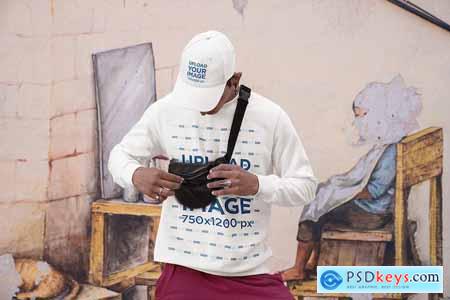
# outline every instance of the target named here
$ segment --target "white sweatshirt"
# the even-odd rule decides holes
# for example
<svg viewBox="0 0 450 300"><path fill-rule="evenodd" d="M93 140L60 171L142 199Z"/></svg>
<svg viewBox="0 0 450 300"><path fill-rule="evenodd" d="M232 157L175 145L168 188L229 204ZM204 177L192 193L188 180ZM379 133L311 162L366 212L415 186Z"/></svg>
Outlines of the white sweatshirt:
<svg viewBox="0 0 450 300"><path fill-rule="evenodd" d="M271 256L271 251L267 244L267 235L272 204L283 206L300 206L308 203L314 198L317 182L302 144L288 116L278 105L252 91L232 158L232 162L257 175L259 182L259 190L255 196L238 197L234 196L221 197L206 208L191 210L180 205L173 196L163 202L160 223L155 246L154 257L156 261L181 265L212 274L227 276L241 276L268 273L267 259ZM141 166L136 158L161 155L187 162L202 162L211 161L225 154L230 129L237 101L227 102L219 112L213 115L202 115L197 111L190 110L177 105L176 100L169 94L149 107L138 122L111 151L109 162L109 169L116 183L125 188L132 186L132 176L135 170Z"/></svg>

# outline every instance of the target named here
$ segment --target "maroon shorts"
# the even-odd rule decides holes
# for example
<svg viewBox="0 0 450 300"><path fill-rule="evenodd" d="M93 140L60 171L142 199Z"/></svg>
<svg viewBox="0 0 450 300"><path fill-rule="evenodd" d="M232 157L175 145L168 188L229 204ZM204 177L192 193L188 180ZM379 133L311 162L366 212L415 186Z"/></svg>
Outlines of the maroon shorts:
<svg viewBox="0 0 450 300"><path fill-rule="evenodd" d="M170 264L165 264L163 271L156 285L156 300L219 300L223 299L230 300L261 300L265 299L269 300L292 300L293 298L288 289L283 283L280 273L272 275L268 274L234 277L228 277L213 275L202 272L178 265Z"/></svg>

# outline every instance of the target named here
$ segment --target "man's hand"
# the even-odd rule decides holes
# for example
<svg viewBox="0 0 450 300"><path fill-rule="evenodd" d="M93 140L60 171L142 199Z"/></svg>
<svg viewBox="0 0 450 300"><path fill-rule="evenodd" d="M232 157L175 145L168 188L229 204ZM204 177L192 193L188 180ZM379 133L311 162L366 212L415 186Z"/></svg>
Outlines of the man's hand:
<svg viewBox="0 0 450 300"><path fill-rule="evenodd" d="M156 168L150 168L140 167L133 173L132 181L135 187L141 192L145 194L154 199L161 201L167 200L167 197L174 195L174 190L178 189L183 181L182 177L172 174L166 172Z"/></svg>
<svg viewBox="0 0 450 300"><path fill-rule="evenodd" d="M219 180L208 184L207 187L211 189L223 187L223 189L212 191L213 196L218 196L231 195L244 196L255 195L259 189L259 182L257 176L247 171L236 165L226 164L220 164L220 165L210 170L210 173L207 178L210 179L219 178L223 178L223 180Z"/></svg>

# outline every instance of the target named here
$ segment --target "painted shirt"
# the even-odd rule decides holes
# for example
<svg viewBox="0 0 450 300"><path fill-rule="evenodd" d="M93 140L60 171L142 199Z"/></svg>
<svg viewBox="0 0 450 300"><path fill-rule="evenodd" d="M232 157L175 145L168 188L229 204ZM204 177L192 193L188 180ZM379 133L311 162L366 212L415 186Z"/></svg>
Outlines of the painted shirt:
<svg viewBox="0 0 450 300"><path fill-rule="evenodd" d="M231 162L257 175L259 182L259 189L256 195L242 197L234 196L220 197L205 208L192 210L179 204L173 196L163 202L160 223L155 247L154 256L156 261L178 264L209 273L226 276L239 276L265 273L269 271L267 261L271 254L271 248L266 244L272 205L297 206L310 202L314 197L317 183L302 144L288 116L278 105L252 91ZM140 165L135 157L151 157L160 154L186 162L204 163L225 155L229 133L236 105L236 99L225 104L216 115L202 115L197 111L190 110L177 105L176 98L170 94L148 108L140 120L110 153L109 168L115 182L123 187L132 186L132 175Z"/></svg>
<svg viewBox="0 0 450 300"><path fill-rule="evenodd" d="M363 199L355 199L354 202L358 206L368 212L376 214L384 214L392 211L392 207L395 191L396 165L396 144L391 144L386 149L380 158L375 168L370 177L367 188L372 198L371 200Z"/></svg>

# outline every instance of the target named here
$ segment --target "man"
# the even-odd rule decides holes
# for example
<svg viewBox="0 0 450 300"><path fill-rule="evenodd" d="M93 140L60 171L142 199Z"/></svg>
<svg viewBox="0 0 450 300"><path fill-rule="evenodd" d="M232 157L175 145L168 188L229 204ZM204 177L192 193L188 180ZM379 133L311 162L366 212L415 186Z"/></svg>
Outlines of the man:
<svg viewBox="0 0 450 300"><path fill-rule="evenodd" d="M135 157L162 155L193 163L212 161L226 152L228 137L236 105L241 73L235 71L235 55L233 46L224 34L212 30L195 36L183 50L178 78L172 92L148 108L140 120L111 152L109 167L115 181L123 187L135 186L138 190L152 198L163 201L161 217L154 255L156 261L166 263L156 290L158 299L292 299L279 274L269 274L267 260L272 254L266 243L271 205L295 206L306 204L315 197L316 181L301 142L286 113L276 104L252 91L230 165L222 164L211 170L208 178L223 178L216 182L208 184L208 188L225 187L212 192L218 199L205 208L192 210L179 204L174 196L174 191L181 186L182 178L159 169L142 167Z"/></svg>
<svg viewBox="0 0 450 300"><path fill-rule="evenodd" d="M314 273L319 254L319 243L323 226L328 223L330 227L339 224L344 225L353 229L370 230L381 228L392 221L393 206L395 190L396 168L396 148L399 141L411 132L419 128L417 117L421 110L421 99L415 88L406 86L401 76L397 76L387 83L373 82L368 84L357 96L353 102L352 109L354 116L353 126L356 139L354 145L372 145L371 149L359 159L356 165L350 170L343 174L335 175L319 185L315 199L303 208L298 228L297 238L298 242L296 262L294 267L284 272L282 277L286 280L306 280L310 272Z"/></svg>

